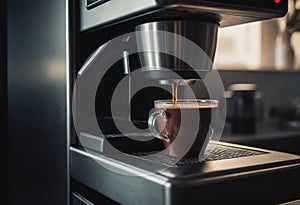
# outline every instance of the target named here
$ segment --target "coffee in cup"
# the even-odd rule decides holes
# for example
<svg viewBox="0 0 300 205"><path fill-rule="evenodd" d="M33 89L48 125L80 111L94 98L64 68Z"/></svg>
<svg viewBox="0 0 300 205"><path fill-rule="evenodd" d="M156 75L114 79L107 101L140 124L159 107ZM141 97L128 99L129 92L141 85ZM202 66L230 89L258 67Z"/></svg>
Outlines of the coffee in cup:
<svg viewBox="0 0 300 205"><path fill-rule="evenodd" d="M203 159L204 151L213 132L213 130L210 125L211 123L213 111L218 107L218 101L214 100L205 100L197 99L193 100L189 99L180 99L175 103L171 100L159 100L154 102L155 106L155 111L149 118L148 123L150 131L158 138L162 140L168 154L175 157L190 157Z"/></svg>

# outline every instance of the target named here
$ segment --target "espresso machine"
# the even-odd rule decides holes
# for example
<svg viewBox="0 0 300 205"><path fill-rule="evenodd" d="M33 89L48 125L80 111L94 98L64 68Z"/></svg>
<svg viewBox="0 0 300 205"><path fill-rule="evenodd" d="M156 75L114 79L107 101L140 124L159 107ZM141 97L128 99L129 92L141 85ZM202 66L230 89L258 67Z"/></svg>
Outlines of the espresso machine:
<svg viewBox="0 0 300 205"><path fill-rule="evenodd" d="M172 99L171 90L176 82L179 86L179 93L190 93L194 96L193 87L200 82L210 82L210 86L218 83L207 80L214 71L213 61L217 43L218 29L225 27L284 16L287 11L287 0L263 0L251 1L241 0L211 1L189 0L79 0L70 6L71 51L71 64L73 68L70 79L72 97L70 101L73 121L70 154L71 184L73 204L185 204L187 199L189 204L228 202L256 202L279 203L300 197L300 193L286 188L299 183L300 157L295 155L214 141L208 145L207 150L211 150L203 163L191 158L175 159L159 154L164 148L160 139L154 138L148 131L147 119L153 108L153 101L157 99ZM214 89L204 86L201 96L210 96ZM221 122L219 136L223 130ZM119 99L115 93L119 93Z"/></svg>

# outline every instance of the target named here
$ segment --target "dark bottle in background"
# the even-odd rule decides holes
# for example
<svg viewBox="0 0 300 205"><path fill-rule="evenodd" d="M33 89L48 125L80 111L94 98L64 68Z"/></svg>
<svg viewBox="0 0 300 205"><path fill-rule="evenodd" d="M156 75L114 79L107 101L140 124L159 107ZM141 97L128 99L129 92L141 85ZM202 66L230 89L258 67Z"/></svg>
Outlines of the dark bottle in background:
<svg viewBox="0 0 300 205"><path fill-rule="evenodd" d="M231 132L234 134L254 134L256 131L256 102L255 104L256 98L256 84L233 84L229 87L229 91L231 92L230 106L231 110L231 115L230 119L231 123Z"/></svg>

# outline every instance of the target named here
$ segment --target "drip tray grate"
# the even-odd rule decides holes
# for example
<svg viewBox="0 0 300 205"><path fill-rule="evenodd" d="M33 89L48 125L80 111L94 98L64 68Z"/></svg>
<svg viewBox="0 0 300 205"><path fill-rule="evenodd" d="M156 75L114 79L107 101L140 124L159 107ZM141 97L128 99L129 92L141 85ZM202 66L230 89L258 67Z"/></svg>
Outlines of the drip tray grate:
<svg viewBox="0 0 300 205"><path fill-rule="evenodd" d="M217 145L212 152L208 153L206 153L206 161L213 161L220 160L237 158L244 157L254 156L256 155L267 154L268 152L259 151L255 150L240 148L222 145ZM146 159L153 160L163 164L165 164L169 166L175 167L194 164L198 164L199 163L198 158L184 158L179 160L171 156L166 155L157 151L151 151L149 152L139 152L131 153L132 155Z"/></svg>

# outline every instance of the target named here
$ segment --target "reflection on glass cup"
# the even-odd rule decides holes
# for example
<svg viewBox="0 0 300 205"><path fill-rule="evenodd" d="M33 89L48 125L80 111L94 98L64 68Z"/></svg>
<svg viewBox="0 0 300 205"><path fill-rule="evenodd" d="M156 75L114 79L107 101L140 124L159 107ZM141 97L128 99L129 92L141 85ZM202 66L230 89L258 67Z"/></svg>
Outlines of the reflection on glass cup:
<svg viewBox="0 0 300 205"><path fill-rule="evenodd" d="M199 158L201 162L204 158L204 151L213 133L213 130L210 125L214 109L218 107L218 101L214 100L190 99L179 99L176 105L170 100L159 100L154 102L156 111L149 117L148 123L151 133L156 137L162 140L168 154L175 157L188 157Z"/></svg>

